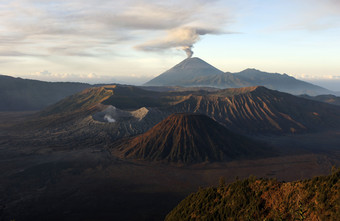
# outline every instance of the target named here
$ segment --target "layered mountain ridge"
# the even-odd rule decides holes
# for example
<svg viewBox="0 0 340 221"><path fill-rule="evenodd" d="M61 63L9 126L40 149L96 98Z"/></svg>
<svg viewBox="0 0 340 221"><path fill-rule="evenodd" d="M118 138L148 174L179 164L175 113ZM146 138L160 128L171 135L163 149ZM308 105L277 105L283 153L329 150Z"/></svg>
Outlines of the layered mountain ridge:
<svg viewBox="0 0 340 221"><path fill-rule="evenodd" d="M246 131L250 133L265 133L270 131L270 133L293 133L321 129L329 126L336 127L335 121L339 122L340 113L339 108L323 103L317 103L288 94L257 86L258 87L252 87L232 89L226 89L204 95L192 94L172 107L174 112L190 112L206 114L229 128Z"/></svg>
<svg viewBox="0 0 340 221"><path fill-rule="evenodd" d="M268 73L253 69L247 69L238 73L223 72L199 58L195 57L193 58L187 58L167 71L146 83L144 89L153 89L160 92L174 91L207 90L213 91L217 88L236 88L262 85L270 89L273 89L298 95L302 94L315 95L336 93L326 89L294 78L285 74L272 73ZM105 85L94 85L82 83L68 82L50 82L10 77L11 76L0 75L0 99L3 101L0 104L0 111L25 111L40 110L61 100L66 97L79 92L87 88L102 86Z"/></svg>
<svg viewBox="0 0 340 221"><path fill-rule="evenodd" d="M315 95L332 93L331 91L316 85L299 80L286 74L270 73L264 72L254 69L247 69L237 73L223 72L209 64L199 58L193 57L195 58L187 58L172 68L144 84L147 86L170 86L201 87L233 88L237 87L264 86L270 89L273 89L294 94L306 94Z"/></svg>
<svg viewBox="0 0 340 221"><path fill-rule="evenodd" d="M277 91L271 90L261 86L240 88L225 89L211 92L207 91L162 92L148 91L136 87L128 86L118 86L94 88L70 97L46 109L41 114L49 119L60 115L62 119L66 119L68 115L74 115L78 118L82 116L92 116L110 106L112 106L118 110L135 111L141 108L145 108L149 111L139 124L144 122L143 129L149 129L167 116L173 113L182 113L186 112L203 114L208 116L230 129L243 133L258 134L271 134L294 133L308 132L324 130L336 128L340 125L340 107L298 97ZM135 121L131 122L127 128L134 128Z"/></svg>
<svg viewBox="0 0 340 221"><path fill-rule="evenodd" d="M312 100L323 102L336 105L340 105L340 97L333 95L329 94L325 95L311 96L304 94L305 95L300 95L300 97L301 97Z"/></svg>
<svg viewBox="0 0 340 221"><path fill-rule="evenodd" d="M10 77L11 76L0 75L0 111L25 111L40 110L61 100L68 96L72 95L81 91L87 88L93 87L93 85L88 84L84 83L66 82L49 82L34 80Z"/></svg>

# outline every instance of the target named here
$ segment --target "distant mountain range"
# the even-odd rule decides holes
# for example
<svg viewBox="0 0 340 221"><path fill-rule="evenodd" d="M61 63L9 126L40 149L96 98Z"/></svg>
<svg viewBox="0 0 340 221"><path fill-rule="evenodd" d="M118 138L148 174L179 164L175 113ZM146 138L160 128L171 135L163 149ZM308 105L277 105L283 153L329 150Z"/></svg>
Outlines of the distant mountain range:
<svg viewBox="0 0 340 221"><path fill-rule="evenodd" d="M199 58L195 57L193 58L187 58L172 68L146 83L145 86L188 86L192 87L194 86L207 87L230 88L257 86L264 86L270 89L272 89L293 94L307 94L311 95L326 94L333 93L331 91L316 85L299 80L286 74L270 73L263 72L255 69L247 69L237 73L223 72L202 60Z"/></svg>
<svg viewBox="0 0 340 221"><path fill-rule="evenodd" d="M312 96L323 94L335 94L333 92L321 87L296 79L285 74L272 73L268 73L253 69L247 69L238 73L223 72L209 64L199 58L194 57L186 59L181 62L162 74L146 83L142 88L159 92L176 91L206 90L213 91L225 88L235 88L255 86L264 86L270 89L277 90L297 95L305 94ZM84 83L62 82L48 82L18 78L2 75L0 75L0 98L2 102L0 102L0 111L25 111L40 110L59 101L64 98L91 87L102 86L105 84L92 85ZM328 102L330 99L320 99L320 101Z"/></svg>
<svg viewBox="0 0 340 221"><path fill-rule="evenodd" d="M332 94L325 95L311 96L304 94L305 95L300 95L300 97L301 97L312 100L323 102L336 105L340 105L340 97L334 96L336 95L330 95Z"/></svg>
<svg viewBox="0 0 340 221"><path fill-rule="evenodd" d="M0 75L0 111L18 111L39 110L43 108L53 104L62 99L68 96L76 93L93 86L88 84L82 83L60 82L48 82L18 78L10 77L11 76Z"/></svg>

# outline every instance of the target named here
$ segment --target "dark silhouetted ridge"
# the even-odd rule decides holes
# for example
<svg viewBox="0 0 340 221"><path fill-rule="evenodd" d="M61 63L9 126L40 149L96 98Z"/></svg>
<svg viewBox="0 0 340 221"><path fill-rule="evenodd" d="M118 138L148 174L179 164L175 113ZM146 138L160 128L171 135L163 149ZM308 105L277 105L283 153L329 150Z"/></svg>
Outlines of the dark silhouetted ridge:
<svg viewBox="0 0 340 221"><path fill-rule="evenodd" d="M70 82L47 82L35 80L26 79L10 77L11 76L0 75L0 111L23 111L40 110L61 100L68 96L82 91L87 88L92 87L90 84Z"/></svg>

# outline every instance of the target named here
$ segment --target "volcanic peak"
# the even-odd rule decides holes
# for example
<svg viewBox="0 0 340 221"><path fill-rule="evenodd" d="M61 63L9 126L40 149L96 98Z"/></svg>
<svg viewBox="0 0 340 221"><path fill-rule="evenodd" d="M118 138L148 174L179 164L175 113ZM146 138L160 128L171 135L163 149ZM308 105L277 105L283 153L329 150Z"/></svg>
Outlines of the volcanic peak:
<svg viewBox="0 0 340 221"><path fill-rule="evenodd" d="M253 157L259 154L263 155L267 148L243 136L233 133L212 119L205 115L200 114L182 113L177 113L171 115L145 133L129 140L125 141L118 145L119 153L121 157L125 158L138 159L152 161L160 161L182 163L194 163L220 161L230 160L242 157Z"/></svg>
<svg viewBox="0 0 340 221"><path fill-rule="evenodd" d="M170 69L158 76L144 84L147 85L160 86L173 85L186 85L186 81L187 82L198 77L203 77L213 75L222 75L223 73L222 71L216 68L199 58L195 57L192 58L188 58L184 60Z"/></svg>

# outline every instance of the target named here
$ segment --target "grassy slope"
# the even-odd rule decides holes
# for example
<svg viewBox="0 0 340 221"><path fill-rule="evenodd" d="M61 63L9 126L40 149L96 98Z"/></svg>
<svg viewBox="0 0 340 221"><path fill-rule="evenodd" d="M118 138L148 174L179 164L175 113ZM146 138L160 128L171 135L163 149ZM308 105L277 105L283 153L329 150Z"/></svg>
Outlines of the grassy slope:
<svg viewBox="0 0 340 221"><path fill-rule="evenodd" d="M266 220L336 220L340 215L340 168L330 175L317 177L313 179L287 183L274 180L249 178L245 180L239 180L228 185L221 183L219 187L213 187L201 189L197 192L190 195L185 199L167 215L166 220Z"/></svg>

